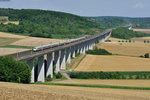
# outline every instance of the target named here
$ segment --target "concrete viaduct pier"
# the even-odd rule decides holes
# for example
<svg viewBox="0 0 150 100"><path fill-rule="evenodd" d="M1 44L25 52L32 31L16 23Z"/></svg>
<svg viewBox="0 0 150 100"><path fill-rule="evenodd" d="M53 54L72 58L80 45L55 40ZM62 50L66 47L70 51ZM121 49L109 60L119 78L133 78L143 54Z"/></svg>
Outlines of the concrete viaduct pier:
<svg viewBox="0 0 150 100"><path fill-rule="evenodd" d="M8 56L13 56L18 61L27 61L28 65L30 66L31 72L31 82L34 83L36 79L39 82L44 82L46 76L51 75L52 78L53 76L53 72L57 73L61 70L65 70L66 69L66 65L67 63L70 64L71 62L71 58L75 58L75 52L77 52L81 54L86 54L84 53L88 50L92 50L95 45L96 41L103 42L108 38L109 38L111 34L111 30L106 30L106 31L100 34L93 35L79 41L73 42L63 45L47 49L35 52L31 50L29 51L19 53L19 55L17 54L10 55ZM35 76L35 72L34 59L36 58L38 58L37 74ZM44 59L44 57L46 54L46 59ZM36 76L38 77L35 77Z"/></svg>

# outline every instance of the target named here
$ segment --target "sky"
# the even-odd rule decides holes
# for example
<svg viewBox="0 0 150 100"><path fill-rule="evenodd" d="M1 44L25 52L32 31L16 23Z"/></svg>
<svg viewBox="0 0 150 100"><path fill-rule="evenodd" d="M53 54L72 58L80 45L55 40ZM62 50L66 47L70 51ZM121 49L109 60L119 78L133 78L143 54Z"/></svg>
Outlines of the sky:
<svg viewBox="0 0 150 100"><path fill-rule="evenodd" d="M0 0L0 8L6 8L25 9L38 9L49 10L65 12L75 14L81 16L114 16L133 17L150 17L150 0Z"/></svg>

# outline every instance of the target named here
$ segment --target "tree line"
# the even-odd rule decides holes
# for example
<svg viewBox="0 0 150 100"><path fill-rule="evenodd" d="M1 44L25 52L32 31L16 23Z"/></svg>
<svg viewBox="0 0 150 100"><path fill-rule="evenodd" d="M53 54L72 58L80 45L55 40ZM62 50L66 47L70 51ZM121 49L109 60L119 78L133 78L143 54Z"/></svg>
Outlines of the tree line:
<svg viewBox="0 0 150 100"><path fill-rule="evenodd" d="M69 72L69 74L71 78L84 79L150 79L150 73L148 72L105 72L101 71L99 72Z"/></svg>

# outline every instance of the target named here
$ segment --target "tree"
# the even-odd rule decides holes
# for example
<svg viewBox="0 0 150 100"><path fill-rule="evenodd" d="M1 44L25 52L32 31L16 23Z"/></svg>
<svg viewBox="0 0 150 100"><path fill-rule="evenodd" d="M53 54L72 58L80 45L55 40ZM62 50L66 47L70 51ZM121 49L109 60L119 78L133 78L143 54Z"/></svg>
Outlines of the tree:
<svg viewBox="0 0 150 100"><path fill-rule="evenodd" d="M149 53L147 53L143 56L146 58L149 58Z"/></svg>
<svg viewBox="0 0 150 100"><path fill-rule="evenodd" d="M30 83L31 76L31 72L30 68L26 63L22 62L16 62L15 59L14 59L11 57L0 57L0 70L1 68L0 73L0 81L12 82L25 83Z"/></svg>

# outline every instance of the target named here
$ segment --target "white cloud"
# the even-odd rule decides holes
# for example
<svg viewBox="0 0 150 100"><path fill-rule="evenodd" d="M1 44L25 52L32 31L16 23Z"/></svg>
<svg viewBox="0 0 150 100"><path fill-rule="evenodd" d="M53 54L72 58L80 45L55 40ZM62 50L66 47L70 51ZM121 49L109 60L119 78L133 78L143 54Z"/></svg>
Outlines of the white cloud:
<svg viewBox="0 0 150 100"><path fill-rule="evenodd" d="M143 3L139 2L137 3L132 7L135 8L144 8L145 6Z"/></svg>

